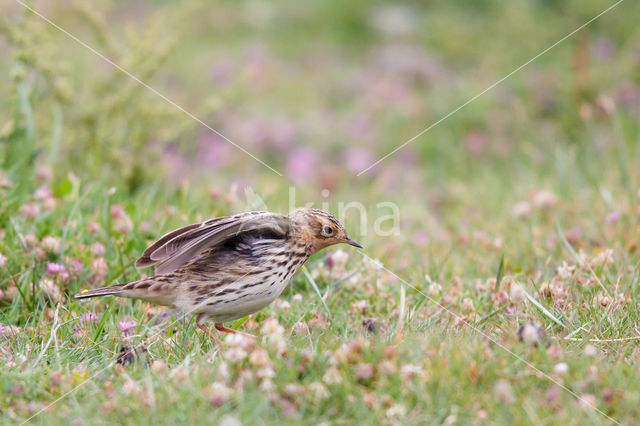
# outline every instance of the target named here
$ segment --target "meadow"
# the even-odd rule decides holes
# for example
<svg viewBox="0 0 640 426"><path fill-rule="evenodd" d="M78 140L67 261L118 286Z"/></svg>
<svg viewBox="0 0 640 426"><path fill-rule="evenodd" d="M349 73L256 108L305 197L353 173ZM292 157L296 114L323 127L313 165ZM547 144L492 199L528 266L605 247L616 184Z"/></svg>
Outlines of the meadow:
<svg viewBox="0 0 640 426"><path fill-rule="evenodd" d="M597 0L351 1L115 1L70 2L9 0L0 5L0 287L0 424L282 424L635 424L640 422L640 260L640 35L638 2ZM153 269L136 270L133 263L150 243L172 229L217 216L258 209L283 212L309 203L341 215L351 236L365 247L335 246L313 257L276 302L258 313L226 325L257 335L255 339L227 335L219 348L183 313L134 300L107 298L78 302L72 296L83 290L137 279Z"/></svg>

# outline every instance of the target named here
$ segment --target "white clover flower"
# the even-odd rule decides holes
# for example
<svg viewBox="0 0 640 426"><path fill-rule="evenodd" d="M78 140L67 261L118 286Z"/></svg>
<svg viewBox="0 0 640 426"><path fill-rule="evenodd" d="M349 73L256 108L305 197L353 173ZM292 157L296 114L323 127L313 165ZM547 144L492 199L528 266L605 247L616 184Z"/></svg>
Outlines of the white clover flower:
<svg viewBox="0 0 640 426"><path fill-rule="evenodd" d="M554 366L554 373L555 373L562 376L567 374L568 372L568 365L565 363L559 363Z"/></svg>
<svg viewBox="0 0 640 426"><path fill-rule="evenodd" d="M522 201L515 204L512 209L512 216L517 219L523 219L528 218L531 214L531 208L530 204L526 201Z"/></svg>
<svg viewBox="0 0 640 426"><path fill-rule="evenodd" d="M510 298L512 302L518 304L524 302L526 299L526 291L522 285L518 283L514 283L511 287L510 292Z"/></svg>

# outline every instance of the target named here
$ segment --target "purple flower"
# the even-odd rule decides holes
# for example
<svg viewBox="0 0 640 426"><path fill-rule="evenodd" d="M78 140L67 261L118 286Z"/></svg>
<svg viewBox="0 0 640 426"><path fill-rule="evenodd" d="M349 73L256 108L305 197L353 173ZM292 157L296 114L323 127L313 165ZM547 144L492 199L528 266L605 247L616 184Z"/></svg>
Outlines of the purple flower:
<svg viewBox="0 0 640 426"><path fill-rule="evenodd" d="M125 337L130 336L132 332L132 329L137 325L134 321L124 320L119 322L119 329Z"/></svg>
<svg viewBox="0 0 640 426"><path fill-rule="evenodd" d="M294 183L299 183L310 180L308 179L313 176L320 156L316 151L310 148L300 148L293 151L287 160L286 167L286 174Z"/></svg>
<svg viewBox="0 0 640 426"><path fill-rule="evenodd" d="M98 320L98 315L92 312L90 313L86 313L80 317L79 318L79 322L80 326L83 326L90 323L97 324Z"/></svg>
<svg viewBox="0 0 640 426"><path fill-rule="evenodd" d="M46 271L47 274L59 274L66 273L66 268L63 264L53 263L51 262L47 264Z"/></svg>
<svg viewBox="0 0 640 426"><path fill-rule="evenodd" d="M5 326L0 324L0 335L4 335L8 338L10 338L19 333L21 329L21 327L19 327L11 325Z"/></svg>
<svg viewBox="0 0 640 426"><path fill-rule="evenodd" d="M77 259L74 259L71 265L71 268L74 273L81 273L83 269L83 264L81 260L76 258Z"/></svg>
<svg viewBox="0 0 640 426"><path fill-rule="evenodd" d="M414 234L413 239L416 244L421 245L425 245L429 243L430 239L429 235L427 232L423 231L419 231Z"/></svg>
<svg viewBox="0 0 640 426"><path fill-rule="evenodd" d="M370 150L365 148L357 147L352 147L347 150L346 155L346 163L347 167L350 172L355 174L360 172L366 168L371 165L374 160L373 156Z"/></svg>
<svg viewBox="0 0 640 426"><path fill-rule="evenodd" d="M621 213L618 211L612 211L614 212L610 212L605 218L605 222L608 223L613 223L619 221L621 217Z"/></svg>

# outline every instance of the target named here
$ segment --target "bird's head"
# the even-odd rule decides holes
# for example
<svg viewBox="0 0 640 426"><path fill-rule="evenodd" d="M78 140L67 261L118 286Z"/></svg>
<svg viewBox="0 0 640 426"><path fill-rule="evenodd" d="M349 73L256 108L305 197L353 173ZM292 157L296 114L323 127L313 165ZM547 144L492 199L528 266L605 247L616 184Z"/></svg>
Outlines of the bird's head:
<svg viewBox="0 0 640 426"><path fill-rule="evenodd" d="M345 243L359 248L363 247L349 237L345 228L338 220L335 216L323 210L317 209L299 209L290 214L291 219L295 224L301 234L300 237L310 242L313 252L316 252L334 244Z"/></svg>

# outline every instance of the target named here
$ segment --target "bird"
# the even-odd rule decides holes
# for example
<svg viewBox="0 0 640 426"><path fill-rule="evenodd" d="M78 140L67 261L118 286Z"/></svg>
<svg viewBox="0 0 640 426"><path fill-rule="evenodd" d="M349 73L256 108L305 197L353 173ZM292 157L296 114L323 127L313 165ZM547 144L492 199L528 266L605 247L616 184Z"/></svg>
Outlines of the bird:
<svg viewBox="0 0 640 426"><path fill-rule="evenodd" d="M195 316L197 326L207 335L220 344L220 339L205 326L208 321L213 321L216 329L223 333L238 333L238 331L225 327L224 323L258 312L279 297L299 268L314 254L323 249L336 244L345 243L358 248L363 247L349 237L345 228L335 216L324 210L303 207L286 215L271 212L255 211L214 218L177 229L166 234L149 246L135 263L137 269L156 265L156 274L150 277L97 289L83 291L74 297L79 300L102 296L116 296L142 300L170 307Z"/></svg>

